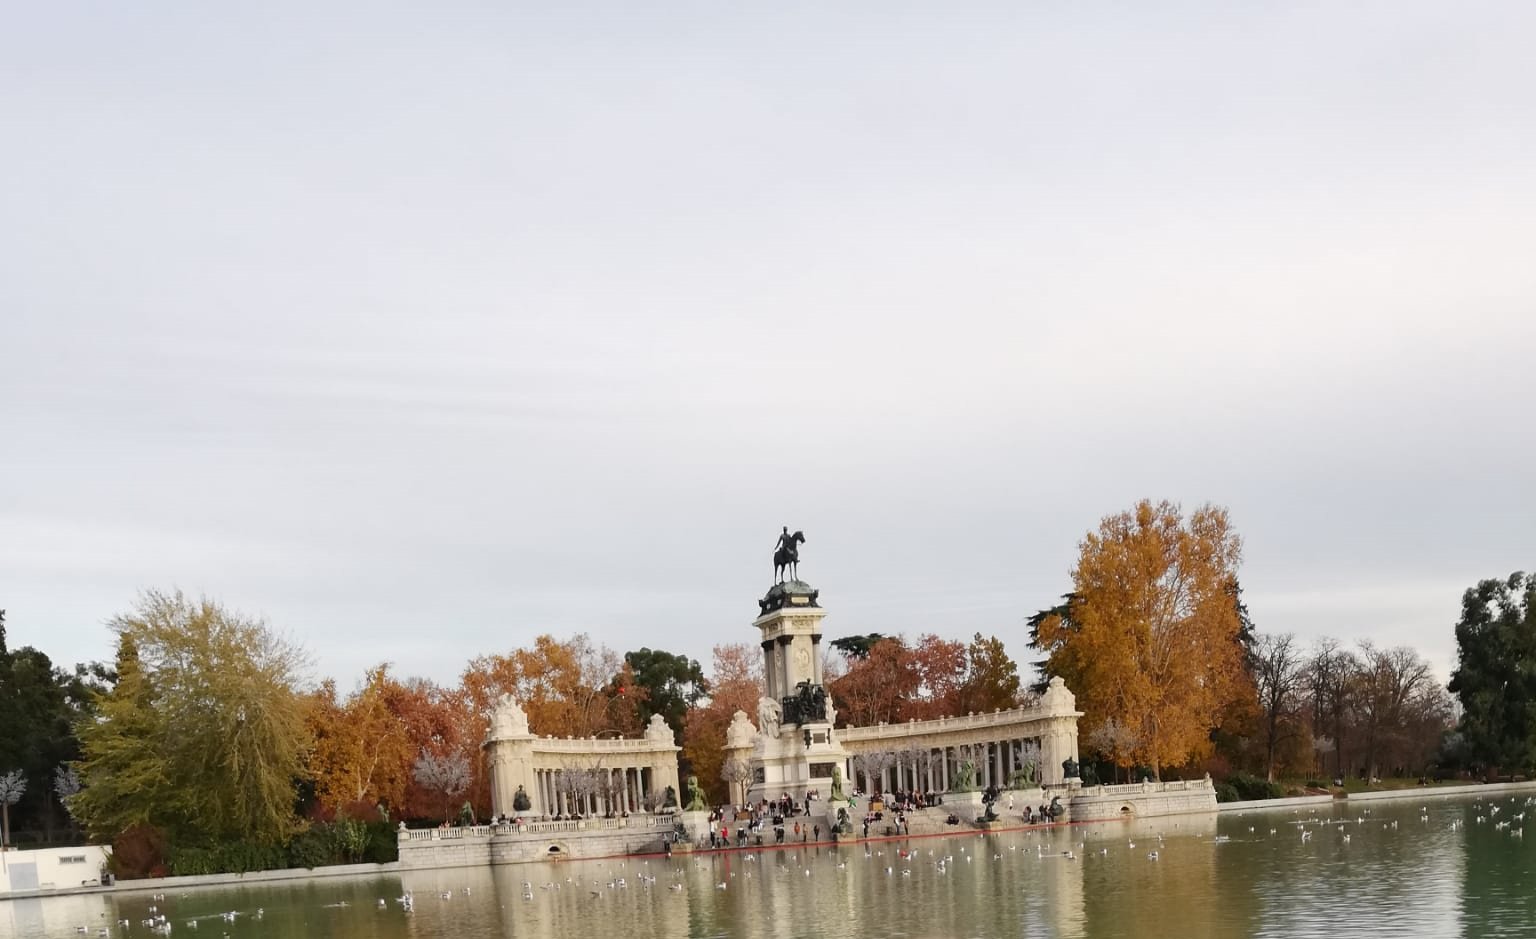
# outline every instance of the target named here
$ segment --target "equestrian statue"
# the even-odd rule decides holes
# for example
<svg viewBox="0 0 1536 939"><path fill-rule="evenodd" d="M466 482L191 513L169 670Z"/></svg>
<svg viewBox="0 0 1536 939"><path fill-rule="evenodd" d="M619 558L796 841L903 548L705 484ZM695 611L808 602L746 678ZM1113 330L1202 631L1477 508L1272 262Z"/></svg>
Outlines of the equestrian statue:
<svg viewBox="0 0 1536 939"><path fill-rule="evenodd" d="M787 573L789 580L798 580L798 546L806 540L801 530L791 534L786 525L776 543L774 559L776 583L783 584Z"/></svg>

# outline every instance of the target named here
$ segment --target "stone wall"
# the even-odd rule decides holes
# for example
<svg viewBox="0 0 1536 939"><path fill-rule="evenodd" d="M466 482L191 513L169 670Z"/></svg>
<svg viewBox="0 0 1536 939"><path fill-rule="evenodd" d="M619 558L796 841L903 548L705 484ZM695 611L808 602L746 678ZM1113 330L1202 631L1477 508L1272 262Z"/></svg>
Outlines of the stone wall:
<svg viewBox="0 0 1536 939"><path fill-rule="evenodd" d="M401 869L486 866L572 858L588 858L662 852L675 827L671 816L658 815L616 819L562 822L538 822L521 825L476 826L461 828L408 830L398 833L399 865Z"/></svg>
<svg viewBox="0 0 1536 939"><path fill-rule="evenodd" d="M1071 822L1103 821L1118 818L1142 818L1197 813L1216 812L1217 806L1214 785L1209 779L1090 787L1075 790L1067 802Z"/></svg>

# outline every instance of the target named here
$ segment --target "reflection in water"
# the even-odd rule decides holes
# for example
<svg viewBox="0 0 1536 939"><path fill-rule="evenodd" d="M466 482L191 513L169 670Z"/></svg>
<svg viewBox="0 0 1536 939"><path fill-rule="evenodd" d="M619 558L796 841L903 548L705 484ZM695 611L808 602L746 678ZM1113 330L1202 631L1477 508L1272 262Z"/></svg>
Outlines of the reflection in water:
<svg viewBox="0 0 1536 939"><path fill-rule="evenodd" d="M1282 811L1170 818L1035 831L686 857L565 862L495 868L405 872L397 876L187 890L155 902L150 892L0 903L0 939L61 939L128 918L129 930L111 927L111 936L150 936L140 924L154 904L170 916L176 934L235 939L518 939L569 937L787 939L791 937L1134 937L1138 939L1348 934L1353 938L1400 935L1536 935L1535 849L1510 833L1526 806L1524 796L1500 801L1501 813L1469 799L1327 807L1323 813ZM405 890L415 895L414 913L396 901Z"/></svg>

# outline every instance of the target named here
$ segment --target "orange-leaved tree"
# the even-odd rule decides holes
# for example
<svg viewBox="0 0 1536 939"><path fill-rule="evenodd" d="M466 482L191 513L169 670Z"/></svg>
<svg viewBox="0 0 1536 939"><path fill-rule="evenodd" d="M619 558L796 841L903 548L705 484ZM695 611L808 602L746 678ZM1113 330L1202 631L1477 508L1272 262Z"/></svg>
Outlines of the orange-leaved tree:
<svg viewBox="0 0 1536 939"><path fill-rule="evenodd" d="M1034 644L1048 654L1043 671L1064 678L1085 715L1081 730L1086 738L1111 721L1124 744L1113 754L1120 765L1145 764L1158 776L1162 768L1205 755L1212 730L1235 698L1252 694L1246 683L1235 587L1242 546L1225 509L1206 504L1185 519L1177 503L1142 501L1129 511L1107 517L1082 542L1068 602L1034 620Z"/></svg>
<svg viewBox="0 0 1536 939"><path fill-rule="evenodd" d="M402 688L388 672L388 663L369 669L361 686L343 702L337 699L334 681L328 679L308 699L307 721L316 740L308 761L319 804L330 813L360 803L397 810L404 804L410 764L416 750L395 707Z"/></svg>
<svg viewBox="0 0 1536 939"><path fill-rule="evenodd" d="M724 779L724 749L726 733L737 710L744 711L755 723L758 699L764 694L761 653L755 646L744 643L718 645L714 647L709 701L706 705L693 707L685 714L682 757L716 803L730 801L730 793Z"/></svg>
<svg viewBox="0 0 1536 939"><path fill-rule="evenodd" d="M851 655L847 673L829 684L828 691L837 706L839 725L866 726L885 722L892 723L906 719L913 701L918 699L923 677L912 650L899 638L882 638L870 645L867 654L861 657Z"/></svg>

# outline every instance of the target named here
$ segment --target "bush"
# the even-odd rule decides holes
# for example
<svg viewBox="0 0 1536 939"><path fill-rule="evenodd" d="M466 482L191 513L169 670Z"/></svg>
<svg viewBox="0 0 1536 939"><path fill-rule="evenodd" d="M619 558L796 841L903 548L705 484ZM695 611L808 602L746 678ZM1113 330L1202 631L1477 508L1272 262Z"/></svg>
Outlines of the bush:
<svg viewBox="0 0 1536 939"><path fill-rule="evenodd" d="M1223 803L1240 801L1237 790L1229 783L1222 783L1215 786L1215 792L1218 803Z"/></svg>
<svg viewBox="0 0 1536 939"><path fill-rule="evenodd" d="M126 880L165 875L166 839L164 833L153 826L141 823L125 830L113 841L113 850L109 860L109 868L118 878Z"/></svg>
<svg viewBox="0 0 1536 939"><path fill-rule="evenodd" d="M1277 783L1243 773L1237 773L1228 778L1227 782L1238 794L1238 801L1261 800L1281 798L1284 794L1283 788Z"/></svg>
<svg viewBox="0 0 1536 939"><path fill-rule="evenodd" d="M287 866L298 868L313 868L332 863L335 855L333 840L328 826L316 825L292 838L287 847Z"/></svg>
<svg viewBox="0 0 1536 939"><path fill-rule="evenodd" d="M364 849L362 861L369 863L387 863L399 861L397 831L387 822L387 821L368 824L368 843Z"/></svg>

